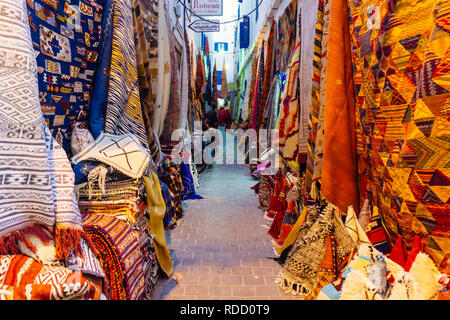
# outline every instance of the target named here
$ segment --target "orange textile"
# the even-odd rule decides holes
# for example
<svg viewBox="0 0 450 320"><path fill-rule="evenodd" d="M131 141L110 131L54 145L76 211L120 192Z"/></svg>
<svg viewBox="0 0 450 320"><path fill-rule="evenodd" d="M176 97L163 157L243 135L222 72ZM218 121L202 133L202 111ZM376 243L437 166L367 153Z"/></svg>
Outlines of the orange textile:
<svg viewBox="0 0 450 320"><path fill-rule="evenodd" d="M324 128L324 148L321 192L326 199L338 207L341 211L346 212L348 206L353 205L358 214L359 210L357 173L356 164L356 148L354 100L349 29L347 17L347 5L345 0L334 0L331 2L328 52L328 65L326 71L327 83Z"/></svg>

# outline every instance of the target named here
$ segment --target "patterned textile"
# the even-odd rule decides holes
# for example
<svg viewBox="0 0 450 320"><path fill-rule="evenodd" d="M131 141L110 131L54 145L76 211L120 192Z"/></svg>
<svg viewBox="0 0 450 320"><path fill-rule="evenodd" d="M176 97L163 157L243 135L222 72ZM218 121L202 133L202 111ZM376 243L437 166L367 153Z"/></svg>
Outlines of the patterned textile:
<svg viewBox="0 0 450 320"><path fill-rule="evenodd" d="M289 67L289 74L283 95L282 108L280 111L279 136L279 149L284 159L292 170L297 173L299 173L299 151L298 147L299 121L299 74L300 52L300 43L298 43L294 51Z"/></svg>
<svg viewBox="0 0 450 320"><path fill-rule="evenodd" d="M52 231L55 221L51 179L44 133L44 126L42 114L39 103L39 96L38 85L36 77L37 69L29 27L26 17L26 8L25 1L7 0L0 2L0 70L0 170L2 184L0 191L0 253L5 254L21 253L15 247L14 236L22 236L19 230L32 229L34 224L42 224Z"/></svg>
<svg viewBox="0 0 450 320"><path fill-rule="evenodd" d="M158 85L158 17L159 14L158 9L158 0L140 0L141 6L141 12L144 30L144 35L146 40L148 52L149 61L150 79L150 83L152 90L152 97L153 103L155 103L157 94L156 89Z"/></svg>
<svg viewBox="0 0 450 320"><path fill-rule="evenodd" d="M355 126L354 111L354 98L351 59L351 50L348 33L347 6L345 0L331 1L328 46L328 62L326 70L327 81L326 85L324 115L324 141L321 188L321 192L325 199L334 204L344 213L351 204L359 213L359 199L356 160Z"/></svg>
<svg viewBox="0 0 450 320"><path fill-rule="evenodd" d="M164 126L161 137L161 140L165 142L170 142L172 133L175 130L180 129L180 117L182 105L181 106L182 85L184 85L181 80L183 71L182 66L183 52L179 52L177 49L183 50L177 46L178 41L175 35L172 31L175 27L171 23L170 16L166 16L166 20L169 32L168 37L169 37L170 61L170 94L168 106L165 119L162 119Z"/></svg>
<svg viewBox="0 0 450 320"><path fill-rule="evenodd" d="M254 130L259 129L259 118L260 110L263 109L263 105L260 104L262 95L264 76L265 74L264 69L265 53L264 55L265 49L265 42L264 40L261 46L261 51L258 59L258 68L256 72L256 78L253 98L252 101L253 106L252 111L251 126Z"/></svg>
<svg viewBox="0 0 450 320"><path fill-rule="evenodd" d="M132 133L138 138L145 150L149 150L147 134L145 129L139 92L136 51L133 33L133 26L132 5L131 0L122 0L114 2L113 14L111 59L105 127L105 133L114 135L118 135Z"/></svg>
<svg viewBox="0 0 450 320"><path fill-rule="evenodd" d="M385 254L387 254L390 252L390 248L389 244L387 240L386 230L379 212L378 208L374 206L373 210L373 214L369 223L366 230L365 230L367 235L369 239L376 249Z"/></svg>
<svg viewBox="0 0 450 320"><path fill-rule="evenodd" d="M152 82L150 64L150 60L147 40L145 36L143 13L144 8L141 3L141 0L133 0L132 4L133 8L133 27L136 52L137 72L138 76L139 92L142 109L143 118L149 146L152 144L153 136L152 126L154 102L152 92L156 88L152 88Z"/></svg>
<svg viewBox="0 0 450 320"><path fill-rule="evenodd" d="M287 208L282 220L279 233L279 237L275 240L275 243L280 246L282 245L291 231L297 220L299 216L300 212L295 200L291 198L288 202Z"/></svg>
<svg viewBox="0 0 450 320"><path fill-rule="evenodd" d="M265 70L262 93L260 104L260 108L261 110L258 119L259 122L263 127L265 123L263 115L265 114L265 110L270 106L266 105L268 100L269 92L273 82L274 64L275 59L274 54L274 48L276 32L276 22L272 21L267 41L267 53Z"/></svg>
<svg viewBox="0 0 450 320"><path fill-rule="evenodd" d="M181 172L180 172L183 184L183 189L181 197L182 197L182 200L195 199L204 199L201 196L196 194L195 186L192 174L189 167L186 163L182 162L181 167Z"/></svg>
<svg viewBox="0 0 450 320"><path fill-rule="evenodd" d="M276 53L276 60L275 71L277 72L286 73L288 70L290 58L295 46L297 41L296 37L297 31L296 32L297 8L298 0L292 0L285 10L285 11L278 21L278 45Z"/></svg>
<svg viewBox="0 0 450 320"><path fill-rule="evenodd" d="M221 95L222 99L226 99L224 98L228 97L228 85L226 73L226 67L225 58L224 60L222 69L221 86Z"/></svg>
<svg viewBox="0 0 450 320"><path fill-rule="evenodd" d="M165 229L171 229L175 228L177 224L176 215L176 207L173 194L171 192L167 185L160 179L159 180L160 185L161 189L161 192L166 206L166 210L163 222L164 224Z"/></svg>
<svg viewBox="0 0 450 320"><path fill-rule="evenodd" d="M298 237L292 248L289 252L287 259L280 273L280 284L282 288L294 294L305 294L305 299L314 299L319 293L321 288L326 285L335 280L345 265L354 246L353 242L346 230L337 209L333 205L328 205L322 210L316 206L312 206L308 207L308 215L307 219L300 229Z"/></svg>
<svg viewBox="0 0 450 320"><path fill-rule="evenodd" d="M141 298L144 293L143 257L139 247L140 233L136 231L127 223L114 217L96 214L85 214L83 217L83 225L85 229L90 236L99 254L98 257L101 263L109 284L109 295L112 300L137 300Z"/></svg>
<svg viewBox="0 0 450 320"><path fill-rule="evenodd" d="M202 91L203 86L204 88L205 80L205 68L201 52L199 51L197 55L196 71L195 78L195 82L196 96L198 97Z"/></svg>
<svg viewBox="0 0 450 320"><path fill-rule="evenodd" d="M217 106L218 93L217 84L217 76L216 65L216 61L214 61L214 65L212 73L212 98L211 105L213 105Z"/></svg>
<svg viewBox="0 0 450 320"><path fill-rule="evenodd" d="M113 0L103 0L103 17L101 26L101 30L99 42L98 65L94 76L92 92L90 97L89 118L89 128L95 140L105 128L106 114L106 109L108 97L109 73L111 62L112 33L113 15Z"/></svg>
<svg viewBox="0 0 450 320"><path fill-rule="evenodd" d="M254 91L256 80L256 73L258 64L258 59L254 49L252 54L249 59L251 59L251 68L249 68L249 71L247 83L247 88L244 99L243 104L241 115L243 121L251 121L252 111L253 107L250 101L254 101L252 99L254 95Z"/></svg>
<svg viewBox="0 0 450 320"><path fill-rule="evenodd" d="M306 171L304 176L305 180L305 190L308 195L310 195L313 181L312 177L313 175L315 163L315 150L319 118L320 102L320 92L321 80L320 82L322 67L322 42L324 26L324 3L328 0L319 0L317 14L314 40L312 72L311 95L310 99L311 103L309 108L308 131L308 147Z"/></svg>
<svg viewBox="0 0 450 320"><path fill-rule="evenodd" d="M76 164L85 160L95 160L109 165L123 174L136 179L140 178L144 174L150 163L150 158L149 154L142 146L136 137L132 134L125 134L116 136L110 134L102 133L95 141L81 152L71 159L72 163Z"/></svg>
<svg viewBox="0 0 450 320"><path fill-rule="evenodd" d="M27 1L27 5L32 42L37 54L36 57L38 68L39 97L43 114L52 134L65 151L69 153L69 149L71 130L71 124L76 121L81 122L86 120L87 116L93 77L97 66L103 9L100 4L104 1L92 0L88 4L79 0L69 2L65 1L56 1L37 0L33 1Z"/></svg>
<svg viewBox="0 0 450 320"><path fill-rule="evenodd" d="M449 2L436 0L416 1L378 1L366 0L359 2L349 1L351 16L350 30L351 38L356 101L358 167L360 171L361 193L370 192L371 206L377 206L387 229L389 242L401 235L407 249L411 248L414 236L418 234L426 239L425 252L429 253L437 265L442 268L448 259L450 250L449 209L449 179L450 175L448 158L449 142L449 93L448 68L450 56L449 17Z"/></svg>
<svg viewBox="0 0 450 320"><path fill-rule="evenodd" d="M181 201L181 197L183 190L183 182L178 168L170 159L165 159L162 163L158 175L161 180L167 185L171 192L173 196L175 202L176 210L176 219L182 218L183 212Z"/></svg>
<svg viewBox="0 0 450 320"><path fill-rule="evenodd" d="M331 1L324 1L323 27L322 40L321 70L320 75L320 86L318 92L318 109L317 130L315 142L314 157L314 164L312 174L312 184L310 193L312 200L321 200L320 189L320 185L322 177L323 156L324 148L324 121L327 81L326 72L328 64L328 47L329 39L330 17Z"/></svg>
<svg viewBox="0 0 450 320"><path fill-rule="evenodd" d="M48 129L45 125L38 101L38 85L36 76L37 66L34 56L29 27L26 17L26 6L24 1L5 1L0 4L0 57L0 94L1 140L0 147L3 151L0 159L1 165L2 186L0 194L0 254L20 254L16 240L22 240L34 253L37 249L25 239L25 235L35 235L47 244L51 238L43 229L54 232L57 259L66 259L71 250L81 255L80 241L83 231L73 191L74 176L64 151L50 136Z"/></svg>
<svg viewBox="0 0 450 320"><path fill-rule="evenodd" d="M259 206L261 210L265 211L269 207L271 196L273 192L273 184L271 176L266 175L262 175L260 179L260 184L258 192Z"/></svg>
<svg viewBox="0 0 450 320"><path fill-rule="evenodd" d="M307 1L302 1L299 8L300 14L300 40L301 44L300 53L301 58L300 61L299 73L300 77L299 81L300 91L300 106L299 137L299 150L301 158L300 163L306 163L307 146L308 136L308 123L311 100L312 84L313 80L312 76L314 59L314 47L316 35L315 34L316 21L317 23L318 0L309 0Z"/></svg>
<svg viewBox="0 0 450 320"><path fill-rule="evenodd" d="M7 294L11 300L84 300L98 300L100 297L101 290L88 280L82 276L80 272L75 272L63 267L42 265L31 258L23 255L2 255L0 258L0 297L4 294L1 289L8 292Z"/></svg>

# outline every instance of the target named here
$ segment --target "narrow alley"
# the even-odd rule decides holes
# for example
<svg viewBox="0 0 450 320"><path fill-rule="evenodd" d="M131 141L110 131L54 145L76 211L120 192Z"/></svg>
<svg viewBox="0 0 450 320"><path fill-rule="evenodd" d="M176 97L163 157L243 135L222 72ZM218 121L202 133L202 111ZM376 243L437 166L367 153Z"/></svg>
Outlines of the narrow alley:
<svg viewBox="0 0 450 320"><path fill-rule="evenodd" d="M175 251L174 272L184 272L184 277L180 280L159 280L153 299L186 300L206 299L219 300L248 299L264 300L299 299L302 297L284 293L275 280L281 266L271 258L275 257L267 230L262 226L265 222L263 214L258 208L257 196L250 187L257 182L248 175L248 167L244 165L215 165L200 175L200 187L198 191L205 199L188 201L184 216L175 230L167 231L169 247Z"/></svg>

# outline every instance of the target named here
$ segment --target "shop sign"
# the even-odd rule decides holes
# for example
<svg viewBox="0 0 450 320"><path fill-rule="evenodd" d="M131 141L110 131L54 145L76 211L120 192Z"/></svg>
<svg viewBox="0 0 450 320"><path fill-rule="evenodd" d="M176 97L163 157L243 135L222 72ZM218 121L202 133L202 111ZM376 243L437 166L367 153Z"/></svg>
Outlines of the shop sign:
<svg viewBox="0 0 450 320"><path fill-rule="evenodd" d="M192 11L195 15L202 16L222 16L223 14L223 0L192 0L192 4L191 5Z"/></svg>
<svg viewBox="0 0 450 320"><path fill-rule="evenodd" d="M220 27L219 20L213 20L209 21L201 20L196 20L188 26L191 29L196 32L218 32L220 31Z"/></svg>

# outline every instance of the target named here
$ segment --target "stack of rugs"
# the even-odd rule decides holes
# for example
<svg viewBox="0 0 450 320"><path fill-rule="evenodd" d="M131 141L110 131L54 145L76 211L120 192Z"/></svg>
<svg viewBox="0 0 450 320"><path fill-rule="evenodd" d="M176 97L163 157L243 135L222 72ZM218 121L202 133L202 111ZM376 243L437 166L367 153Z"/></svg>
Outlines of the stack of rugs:
<svg viewBox="0 0 450 320"><path fill-rule="evenodd" d="M90 235L99 252L99 258L109 281L109 297L114 300L145 299L150 299L160 271L147 221L149 217L148 208L146 202L145 184L143 179L134 179L118 174L110 174L103 187L98 184L88 183L79 188L79 205L83 218L83 226Z"/></svg>

